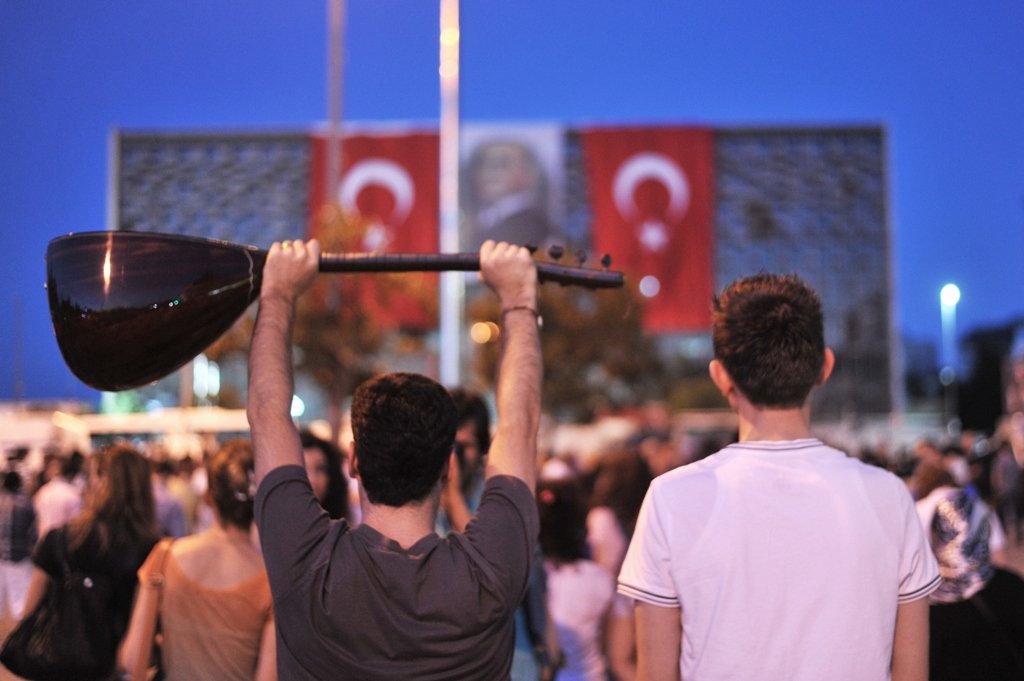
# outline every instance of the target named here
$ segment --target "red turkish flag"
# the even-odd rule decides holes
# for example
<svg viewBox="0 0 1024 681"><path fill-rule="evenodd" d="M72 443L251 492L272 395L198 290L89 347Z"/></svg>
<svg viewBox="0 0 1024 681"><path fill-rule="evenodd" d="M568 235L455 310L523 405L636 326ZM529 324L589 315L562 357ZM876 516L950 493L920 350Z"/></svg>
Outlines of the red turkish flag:
<svg viewBox="0 0 1024 681"><path fill-rule="evenodd" d="M310 198L310 236L317 236L316 214L325 204L333 203L358 214L366 229L356 250L364 252L401 252L436 253L439 245L438 227L439 139L437 133L400 133L344 136L342 143L340 179L332 191L327 186L328 138L318 135L311 139ZM361 274L360 300L363 306L385 328L399 327L422 330L436 327L436 314L429 308L436 308L437 274L417 273L399 275ZM405 286L384 286L383 277L402 277Z"/></svg>
<svg viewBox="0 0 1024 681"><path fill-rule="evenodd" d="M710 326L710 305L713 292L714 154L713 130L701 128L652 127L588 129L581 132L593 220L594 253L610 253L613 269L621 269L640 284L645 297L644 327L651 332L706 331Z"/></svg>

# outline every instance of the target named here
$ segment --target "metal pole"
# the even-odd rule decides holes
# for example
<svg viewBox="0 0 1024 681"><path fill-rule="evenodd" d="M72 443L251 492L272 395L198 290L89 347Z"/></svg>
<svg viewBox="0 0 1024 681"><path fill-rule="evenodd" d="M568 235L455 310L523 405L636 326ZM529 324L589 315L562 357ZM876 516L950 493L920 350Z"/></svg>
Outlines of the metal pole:
<svg viewBox="0 0 1024 681"><path fill-rule="evenodd" d="M944 415L950 435L954 435L955 425L958 413L956 380L957 380L958 359L956 355L956 307L960 299L960 290L953 284L947 284L940 290L940 296L942 327L942 367L940 371L940 382L943 391Z"/></svg>
<svg viewBox="0 0 1024 681"><path fill-rule="evenodd" d="M953 284L947 284L940 290L940 298L943 338L942 359L943 369L948 369L955 375L957 366L955 341L956 323L956 307L960 299L960 290Z"/></svg>
<svg viewBox="0 0 1024 681"><path fill-rule="evenodd" d="M441 252L457 252L459 248L459 65L460 40L459 17L459 0L440 0L440 75L439 178L439 244ZM464 275L459 272L446 272L441 275L441 292L439 304L439 377L442 384L454 386L461 382L461 353L465 290Z"/></svg>
<svg viewBox="0 0 1024 681"><path fill-rule="evenodd" d="M330 202L334 201L341 175L341 122L343 98L343 45L345 5L344 0L328 0L328 40L327 99L328 119L327 152L324 194L326 200Z"/></svg>

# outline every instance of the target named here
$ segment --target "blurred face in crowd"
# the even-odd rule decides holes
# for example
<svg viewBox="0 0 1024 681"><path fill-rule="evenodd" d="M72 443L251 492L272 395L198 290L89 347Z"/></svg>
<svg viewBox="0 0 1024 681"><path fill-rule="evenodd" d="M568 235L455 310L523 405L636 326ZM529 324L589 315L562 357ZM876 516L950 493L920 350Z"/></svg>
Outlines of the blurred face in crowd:
<svg viewBox="0 0 1024 681"><path fill-rule="evenodd" d="M465 484L474 477L483 465L481 450L475 432L474 423L468 422L456 429L455 444L456 449L461 452L459 457L462 465L462 480Z"/></svg>
<svg viewBox="0 0 1024 681"><path fill-rule="evenodd" d="M315 496L322 504L325 500L328 492L329 481L328 463L322 451L316 448L305 448L303 451L305 466L309 480Z"/></svg>
<svg viewBox="0 0 1024 681"><path fill-rule="evenodd" d="M921 440L916 443L914 449L914 456L921 462L936 463L940 463L942 458L942 454L934 444L925 440Z"/></svg>

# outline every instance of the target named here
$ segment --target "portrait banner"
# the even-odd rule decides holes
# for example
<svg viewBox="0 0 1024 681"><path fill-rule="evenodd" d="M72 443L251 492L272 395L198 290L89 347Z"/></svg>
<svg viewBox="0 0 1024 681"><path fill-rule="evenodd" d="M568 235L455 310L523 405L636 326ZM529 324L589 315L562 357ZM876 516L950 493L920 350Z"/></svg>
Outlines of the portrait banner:
<svg viewBox="0 0 1024 681"><path fill-rule="evenodd" d="M491 125L467 124L462 127L460 146L460 203L464 217L461 227L463 249L475 252L486 239L542 247L555 243L567 245L563 228L564 186L564 128L550 124Z"/></svg>
<svg viewBox="0 0 1024 681"><path fill-rule="evenodd" d="M643 128L593 128L580 130L592 215L592 235L595 254L611 253L614 269L620 269L639 283L645 302L644 329L654 332L707 331L710 326L710 305L714 284L714 134L710 128L647 127Z"/></svg>

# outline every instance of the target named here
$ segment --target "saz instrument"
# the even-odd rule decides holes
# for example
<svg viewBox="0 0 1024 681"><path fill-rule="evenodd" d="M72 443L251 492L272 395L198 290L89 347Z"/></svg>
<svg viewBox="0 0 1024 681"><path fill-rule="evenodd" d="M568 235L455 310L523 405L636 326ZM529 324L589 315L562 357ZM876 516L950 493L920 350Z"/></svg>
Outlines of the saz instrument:
<svg viewBox="0 0 1024 681"><path fill-rule="evenodd" d="M75 233L52 239L46 251L48 301L57 342L68 368L84 383L102 391L118 391L138 387L162 378L187 363L231 327L258 296L267 252L258 248L216 240L148 232L110 231ZM337 273L384 272L479 271L479 256L474 253L434 254L322 253L318 271ZM607 270L610 259L605 255L603 271L538 261L538 281L597 288L622 287L623 274ZM551 257L560 258L561 249L553 248Z"/></svg>

